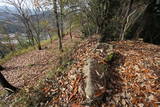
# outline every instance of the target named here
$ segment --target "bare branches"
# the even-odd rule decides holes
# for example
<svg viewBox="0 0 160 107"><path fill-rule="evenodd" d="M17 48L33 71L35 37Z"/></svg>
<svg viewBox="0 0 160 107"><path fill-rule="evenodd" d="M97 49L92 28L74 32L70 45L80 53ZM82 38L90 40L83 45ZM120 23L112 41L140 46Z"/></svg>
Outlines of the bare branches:
<svg viewBox="0 0 160 107"><path fill-rule="evenodd" d="M35 0L27 0L28 1L22 0L7 0L3 3L6 3L11 6L14 7L17 11L17 13L12 13L12 15L13 15L19 19L23 24L26 30L26 33L28 37L28 40L31 45L35 45L35 41L38 45L38 49L41 50L40 38L40 34L42 30L41 26L40 28L41 15L39 15L43 9L40 4L35 4ZM36 0L37 1L39 0Z"/></svg>

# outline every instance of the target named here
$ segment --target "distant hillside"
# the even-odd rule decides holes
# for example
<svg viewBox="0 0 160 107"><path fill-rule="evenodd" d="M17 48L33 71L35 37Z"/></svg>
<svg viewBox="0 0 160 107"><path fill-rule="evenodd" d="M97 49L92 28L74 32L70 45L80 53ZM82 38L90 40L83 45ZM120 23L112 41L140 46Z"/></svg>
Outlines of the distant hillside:
<svg viewBox="0 0 160 107"><path fill-rule="evenodd" d="M38 14L41 20L43 20L44 19L49 21L50 22L51 20L51 23L54 18L53 12L51 10L47 10L47 11L42 12ZM31 15L32 19L32 20L36 20L36 15L34 14Z"/></svg>
<svg viewBox="0 0 160 107"><path fill-rule="evenodd" d="M24 27L20 24L14 23L10 23L6 21L0 21L0 25L5 25L6 28L8 33L13 33L17 32L24 33Z"/></svg>
<svg viewBox="0 0 160 107"><path fill-rule="evenodd" d="M18 19L16 18L11 14L4 12L6 11L6 7L5 6L0 6L0 20L4 20L9 19L13 21L14 21ZM39 15L41 17L47 18L47 19L52 17L53 16L53 12L50 10L46 10L48 11L40 12ZM15 8L13 7L7 7L9 9L10 13L13 13L18 14ZM33 16L33 19L35 15L34 12L30 14L32 15L30 16Z"/></svg>
<svg viewBox="0 0 160 107"><path fill-rule="evenodd" d="M7 9L9 9L11 13L17 13L16 9L12 7L0 6L0 20L4 20L9 19L16 20L16 18L14 18L11 14L7 13L6 12Z"/></svg>
<svg viewBox="0 0 160 107"><path fill-rule="evenodd" d="M22 24L22 23L19 22L17 18L18 17L16 17L11 14L5 12L5 8L4 6L0 6L0 23L1 25L5 25L7 29L8 34L9 33L13 33L17 32L24 33L24 28ZM50 22L52 21L53 17L52 17L53 15L51 11L52 10L50 10L43 12L39 13L39 16L41 20L45 19L49 21ZM35 14L32 14L31 17L33 21L36 21L36 17ZM15 9L11 7L9 7L10 11L11 9L13 10L10 12L15 13L17 14ZM11 23L7 21L8 19L12 22L13 23Z"/></svg>

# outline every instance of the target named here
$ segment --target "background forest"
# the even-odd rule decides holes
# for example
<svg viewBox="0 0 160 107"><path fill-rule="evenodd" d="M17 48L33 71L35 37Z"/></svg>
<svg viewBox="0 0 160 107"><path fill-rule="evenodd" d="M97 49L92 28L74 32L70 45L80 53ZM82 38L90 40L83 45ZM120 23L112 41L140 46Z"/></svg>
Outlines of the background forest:
<svg viewBox="0 0 160 107"><path fill-rule="evenodd" d="M1 36L0 38L1 42L1 57L4 57L6 53L17 50L17 49L26 47L37 44L37 48L41 49L41 41L52 37L58 33L59 40L64 34L69 32L73 28L78 28L82 32L84 37L86 37L95 34L99 34L102 36L101 41L114 40L118 40L133 39L142 38L145 40L143 41L159 44L159 19L158 21L159 15L159 1L157 0L148 1L144 0L136 1L138 0L123 0L119 1L115 0L108 1L104 0L100 1L96 0L64 0L56 1L38 0L22 1L20 0L16 1L9 0L2 2L8 6L1 6L1 14L0 18L1 28L0 26Z"/></svg>

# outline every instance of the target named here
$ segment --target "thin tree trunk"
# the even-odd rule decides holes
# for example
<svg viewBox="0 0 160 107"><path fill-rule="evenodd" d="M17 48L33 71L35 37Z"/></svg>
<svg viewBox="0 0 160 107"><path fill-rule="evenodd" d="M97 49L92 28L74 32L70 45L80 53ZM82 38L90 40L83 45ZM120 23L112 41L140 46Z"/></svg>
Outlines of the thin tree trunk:
<svg viewBox="0 0 160 107"><path fill-rule="evenodd" d="M42 50L41 41L40 36L41 35L37 33L37 38L38 50Z"/></svg>
<svg viewBox="0 0 160 107"><path fill-rule="evenodd" d="M50 40L51 45L53 40L51 35L48 31L48 33Z"/></svg>
<svg viewBox="0 0 160 107"><path fill-rule="evenodd" d="M70 32L71 42L72 40L72 22L70 22Z"/></svg>
<svg viewBox="0 0 160 107"><path fill-rule="evenodd" d="M15 51L14 44L13 46L12 41L9 35L7 33L7 37L9 44L10 49L13 53Z"/></svg>
<svg viewBox="0 0 160 107"><path fill-rule="evenodd" d="M38 42L38 50L42 50L41 43L42 42Z"/></svg>
<svg viewBox="0 0 160 107"><path fill-rule="evenodd" d="M27 33L28 44L31 45L32 45L30 37L27 31L26 35Z"/></svg>
<svg viewBox="0 0 160 107"><path fill-rule="evenodd" d="M63 22L64 24L63 17L63 5L62 0L60 0L60 17L61 29L61 35L63 39L64 35L64 25Z"/></svg>
<svg viewBox="0 0 160 107"><path fill-rule="evenodd" d="M126 14L124 18L124 23L122 31L120 38L120 40L124 40L125 36L124 38L125 34L125 27L127 23L127 18L132 8L132 3L133 5L134 0L130 0L129 6L127 10Z"/></svg>
<svg viewBox="0 0 160 107"><path fill-rule="evenodd" d="M22 49L24 47L23 44L19 38L19 34L17 32L16 34L16 38L18 42Z"/></svg>
<svg viewBox="0 0 160 107"><path fill-rule="evenodd" d="M53 0L54 6L54 11L56 18L56 24L58 32L56 33L58 33L59 43L59 50L62 52L63 51L62 46L62 40L61 36L62 38L60 31L59 17L58 15L57 8L57 0Z"/></svg>

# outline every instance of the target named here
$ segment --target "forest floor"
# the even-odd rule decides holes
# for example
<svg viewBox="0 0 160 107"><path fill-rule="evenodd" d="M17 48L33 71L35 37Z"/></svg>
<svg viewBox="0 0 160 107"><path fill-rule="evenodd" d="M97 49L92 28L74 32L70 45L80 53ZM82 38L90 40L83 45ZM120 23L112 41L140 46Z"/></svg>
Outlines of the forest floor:
<svg viewBox="0 0 160 107"><path fill-rule="evenodd" d="M26 91L16 95L14 100L16 103L11 102L12 106L35 106L42 107L51 105L57 107L71 106L72 107L86 107L79 104L85 99L82 94L78 92L78 87L80 84L82 79L84 79L81 75L80 71L83 67L87 58L90 57L101 57L103 60L102 56L100 56L93 52L93 50L96 46L97 42L97 38L90 38L82 41L80 44L75 44L80 41L79 38L74 38L72 43L68 35L63 40L66 51L68 48L73 49L71 53L69 53L69 57L65 63L60 64L62 66L57 68L56 66L59 64L61 56L67 56L65 55L61 55L58 51L57 45L57 40L54 41L52 45L46 46L44 50L39 51L37 50L15 57L3 65L7 69L2 72L10 83L17 87L22 88ZM101 106L104 107L126 106L131 107L158 107L160 104L160 46L142 42L138 41L122 41L118 42L111 42L109 43L115 46L113 51L119 53L121 57L119 60L114 62L109 68L109 72L112 72L109 78L108 77L107 89L99 94L105 94L105 100L101 102ZM38 86L38 82L42 80L42 78L46 78L41 86L42 87L37 90L31 88ZM52 76L49 72L54 70L57 71L62 71L64 72L59 72ZM27 96L20 98L22 96L19 94L23 94ZM71 79L71 77L76 77L76 79ZM8 100L13 99L12 98L5 98ZM46 73L50 78L46 77ZM94 105L90 107L98 107ZM76 48L73 46L76 45Z"/></svg>
<svg viewBox="0 0 160 107"><path fill-rule="evenodd" d="M127 107L160 107L160 46L142 42L140 41L121 41L119 42L110 42L114 47L113 51L119 54L120 58L116 60L109 66L108 71L110 74L107 79L107 86L106 90L102 90L98 92L92 100L94 104L88 107L120 107L118 106ZM97 45L97 39L91 38L81 42L77 47L72 57L75 61L69 68L68 72L65 72L62 76L62 74L52 78L49 82L47 82L42 91L47 95L53 98L44 104L48 106L51 105L61 107L69 106L74 107L85 107L84 103L86 98L84 94L79 90L85 90L78 87L82 85L85 78L82 72L83 67L86 61L89 57L96 58L103 62L105 60L104 53L97 54L97 52L93 51ZM106 98L104 98L97 101L99 98L99 94ZM54 97L52 96L54 92Z"/></svg>
<svg viewBox="0 0 160 107"><path fill-rule="evenodd" d="M73 38L72 42L71 39L69 35L66 35L63 39L63 48L64 52L59 52L58 47L58 40L53 40L52 44L49 44L45 46L44 45L42 50L38 50L36 49L21 55L13 57L11 60L9 60L2 65L5 69L6 70L1 71L2 73L9 82L10 83L14 86L19 88L26 89L26 90L32 87L36 87L38 84L38 82L41 82L44 77L53 75L55 67L59 64L59 59L60 61L61 56L63 56L73 48L80 40L80 39L76 33L73 33ZM0 85L0 90L4 90L3 89ZM2 93L1 91L0 93Z"/></svg>

